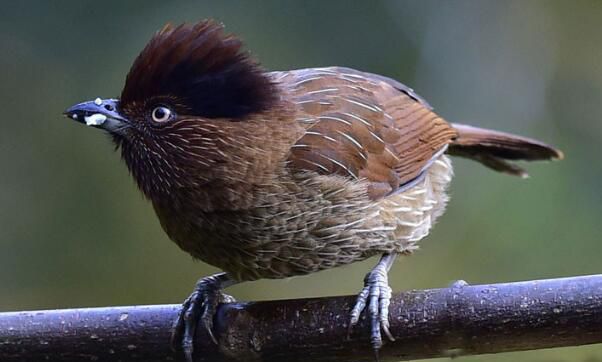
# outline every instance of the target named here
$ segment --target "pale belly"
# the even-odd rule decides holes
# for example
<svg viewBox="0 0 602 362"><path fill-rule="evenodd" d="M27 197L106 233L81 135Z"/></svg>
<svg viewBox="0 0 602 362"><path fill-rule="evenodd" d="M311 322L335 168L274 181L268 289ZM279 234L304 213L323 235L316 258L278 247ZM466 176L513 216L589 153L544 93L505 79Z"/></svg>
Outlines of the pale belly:
<svg viewBox="0 0 602 362"><path fill-rule="evenodd" d="M444 212L448 199L447 188L453 176L453 171L450 158L442 154L429 169L425 178L415 186L403 192L389 196L381 201L381 217L388 223L393 223L395 227L393 238L399 251L404 252L410 251L416 248L416 243L427 235L437 218Z"/></svg>

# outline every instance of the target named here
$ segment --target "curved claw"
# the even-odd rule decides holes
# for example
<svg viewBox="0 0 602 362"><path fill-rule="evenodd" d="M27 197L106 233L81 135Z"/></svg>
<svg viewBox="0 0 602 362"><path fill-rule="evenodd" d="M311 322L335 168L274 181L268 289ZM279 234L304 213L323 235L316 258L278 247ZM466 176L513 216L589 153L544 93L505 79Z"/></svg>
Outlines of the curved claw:
<svg viewBox="0 0 602 362"><path fill-rule="evenodd" d="M183 307L183 321L184 331L182 339L182 348L188 362L192 362L192 355L194 347L193 345L194 337L196 330L198 316L201 305L199 298L201 298L201 294L199 291L195 290L188 299L189 301L187 309L186 308L185 312Z"/></svg>
<svg viewBox="0 0 602 362"><path fill-rule="evenodd" d="M392 295L392 289L387 285L381 290L381 294L379 300L380 308L379 312L380 322L380 326L387 337L391 341L395 341L395 339L391 333L389 329L390 325L388 315L389 317L389 310L390 302Z"/></svg>
<svg viewBox="0 0 602 362"><path fill-rule="evenodd" d="M219 304L223 302L233 302L234 298L221 292L221 288L226 284L234 284L225 273L220 273L199 280L197 283L193 292L184 302L177 318L174 324L170 342L173 351L177 350L181 347L187 362L193 362L192 356L194 351L194 339L198 323L202 322L204 327L212 341L217 344L218 342L213 332L213 319Z"/></svg>
<svg viewBox="0 0 602 362"><path fill-rule="evenodd" d="M360 292L357 297L356 302L351 312L350 317L349 329L349 333L351 333L351 329L358 323L361 313L364 310L369 293L369 287L365 286Z"/></svg>
<svg viewBox="0 0 602 362"><path fill-rule="evenodd" d="M181 308L176 319L173 323L172 330L170 341L171 350L176 351L180 346L180 342L183 338L184 326L184 322L185 318L184 315L189 308L190 302L190 295L183 303Z"/></svg>
<svg viewBox="0 0 602 362"><path fill-rule="evenodd" d="M216 312L221 299L221 291L218 290L214 293L208 293L204 302L204 307L200 319L213 342L216 344L219 344L213 332L213 318Z"/></svg>

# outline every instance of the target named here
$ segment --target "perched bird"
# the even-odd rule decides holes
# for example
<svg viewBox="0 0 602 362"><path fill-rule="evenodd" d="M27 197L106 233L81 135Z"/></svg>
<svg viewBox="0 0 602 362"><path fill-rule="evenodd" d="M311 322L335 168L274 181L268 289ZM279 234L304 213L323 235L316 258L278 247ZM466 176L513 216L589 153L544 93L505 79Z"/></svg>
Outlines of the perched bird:
<svg viewBox="0 0 602 362"><path fill-rule="evenodd" d="M213 316L219 303L227 299L220 289L240 282L268 278L284 278L312 273L381 255L379 263L367 274L350 317L350 327L356 324L364 308L371 323L371 342L376 352L382 345L381 331L393 341L389 328L388 309L391 292L386 276L397 255L412 253L444 210L448 198L446 191L453 174L449 154L470 158L500 172L526 177L526 172L511 161L561 159L563 153L543 143L524 137L447 122L433 111L432 107L411 89L391 78L341 67L314 68L266 73L242 48L241 40L224 32L221 24L209 19L196 24L165 27L156 33L134 62L119 99L100 99L75 105L64 112L70 118L110 133L141 192L150 200L165 232L180 248L199 259L225 271L199 280L191 296L186 300L176 325L175 340L182 344L187 360L192 360L194 332L200 320L212 338Z"/></svg>

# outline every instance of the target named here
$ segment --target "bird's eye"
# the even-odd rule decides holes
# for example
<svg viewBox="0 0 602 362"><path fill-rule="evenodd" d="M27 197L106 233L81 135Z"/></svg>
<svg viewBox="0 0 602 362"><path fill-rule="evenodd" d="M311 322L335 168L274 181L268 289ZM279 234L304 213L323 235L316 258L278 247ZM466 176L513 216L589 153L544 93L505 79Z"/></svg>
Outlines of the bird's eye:
<svg viewBox="0 0 602 362"><path fill-rule="evenodd" d="M164 106L159 106L155 108L154 108L152 112L152 117L155 122L162 123L168 121L171 117L172 113L170 109Z"/></svg>

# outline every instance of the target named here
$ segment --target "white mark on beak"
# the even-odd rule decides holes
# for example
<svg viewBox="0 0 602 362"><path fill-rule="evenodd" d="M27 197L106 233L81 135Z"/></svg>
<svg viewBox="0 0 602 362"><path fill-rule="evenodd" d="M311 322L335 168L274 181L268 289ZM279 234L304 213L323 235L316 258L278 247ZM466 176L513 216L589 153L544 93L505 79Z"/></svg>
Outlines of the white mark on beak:
<svg viewBox="0 0 602 362"><path fill-rule="evenodd" d="M85 119L84 117L86 125L91 126L99 126L103 124L107 119L108 118L104 115L99 113L94 114L90 116L86 116Z"/></svg>
<svg viewBox="0 0 602 362"><path fill-rule="evenodd" d="M94 100L94 104L98 106L102 105L102 100L101 98L97 98Z"/></svg>

